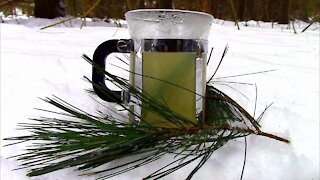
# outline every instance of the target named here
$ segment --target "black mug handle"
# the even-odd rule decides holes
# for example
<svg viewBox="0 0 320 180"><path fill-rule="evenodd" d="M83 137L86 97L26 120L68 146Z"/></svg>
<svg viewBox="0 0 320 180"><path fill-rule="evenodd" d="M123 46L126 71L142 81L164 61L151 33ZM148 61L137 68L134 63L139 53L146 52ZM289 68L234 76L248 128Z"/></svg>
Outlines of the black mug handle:
<svg viewBox="0 0 320 180"><path fill-rule="evenodd" d="M93 88L96 94L102 99L106 101L111 102L121 103L122 101L122 91L115 91L111 90L106 86L105 81L105 76L103 72L102 74L101 69L105 71L106 60L108 55L112 53L128 53L133 50L133 45L132 40L128 39L115 39L113 40L109 40L104 42L97 47L94 53L93 58L93 62L94 64L92 70L92 78ZM95 67L100 67L98 68Z"/></svg>

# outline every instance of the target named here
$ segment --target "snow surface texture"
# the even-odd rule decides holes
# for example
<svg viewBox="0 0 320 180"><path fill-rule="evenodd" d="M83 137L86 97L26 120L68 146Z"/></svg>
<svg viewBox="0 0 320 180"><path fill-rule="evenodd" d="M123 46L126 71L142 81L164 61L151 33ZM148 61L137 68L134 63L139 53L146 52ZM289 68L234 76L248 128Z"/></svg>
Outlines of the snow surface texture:
<svg viewBox="0 0 320 180"><path fill-rule="evenodd" d="M229 81L256 83L258 88L258 96L256 117L262 112L266 105L274 103L265 115L261 122L262 130L291 139L290 145L263 137L251 136L247 138L248 145L246 166L243 179L248 180L267 180L302 179L306 180L319 179L319 30L309 30L303 33L294 34L292 29L287 29L287 26L276 26L272 28L270 23L262 23L250 22L248 27L241 25L241 31L237 30L233 23L216 20L210 32L210 42L209 47L214 47L213 55L207 71L207 79L211 76L219 61L224 48L228 44L230 48L214 80L215 86L227 93L253 114L254 110L255 92L254 86L233 83ZM1 24L1 142L1 180L30 179L25 176L27 170L10 171L18 166L18 162L7 157L20 154L26 145L20 144L15 146L3 147L7 143L2 138L28 134L25 132L16 130L17 123L28 121L28 118L35 118L42 116L54 117L55 115L35 110L34 108L56 110L38 98L51 97L55 95L91 113L103 108L84 91L91 88L90 84L83 80L83 76L91 77L91 66L80 57L84 53L91 57L96 47L105 40L117 38L129 38L127 28L117 28L105 23L95 23L91 22L81 29L78 21L43 30L38 28L59 20L31 19L7 20ZM239 179L242 167L244 155L244 139L239 139L229 142L223 147L216 151L206 165L195 175L194 179L206 179L229 180ZM139 169L112 179L140 179L165 164L169 156L160 161ZM62 179L94 179L98 177L78 177L79 172L71 168L31 179L51 180ZM188 166L169 176L164 179L182 179L187 176L194 166ZM274 69L277 71L260 74L230 78L216 79L220 77ZM114 66L108 66L110 71L126 77L126 73ZM296 28L299 33L308 24L296 23ZM246 98L234 89L246 94ZM116 61L119 65L123 66L122 62Z"/></svg>

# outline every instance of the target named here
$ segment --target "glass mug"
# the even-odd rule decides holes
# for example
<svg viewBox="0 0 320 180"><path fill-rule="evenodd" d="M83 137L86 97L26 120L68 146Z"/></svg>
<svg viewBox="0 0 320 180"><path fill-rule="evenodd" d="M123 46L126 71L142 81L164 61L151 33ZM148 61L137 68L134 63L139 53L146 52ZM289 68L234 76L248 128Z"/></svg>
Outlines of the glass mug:
<svg viewBox="0 0 320 180"><path fill-rule="evenodd" d="M105 70L106 56L112 53L130 53L130 68L129 83L134 87L154 98L160 103L168 107L174 112L195 123L200 118L204 118L204 111L206 80L206 69L208 46L208 37L214 16L200 12L166 9L144 9L130 11L125 14L129 32L131 39L116 39L106 41L98 46L93 55L93 62ZM129 113L129 123L139 122L140 118L149 123L154 123L160 126L168 126L162 116L150 111L142 105L140 106L141 101L129 96L127 92L113 91L106 87L105 82L105 76L100 73L97 68L93 67L92 78L92 82L100 87L93 87L97 95L102 99L109 102L123 103L127 102L131 113Z"/></svg>

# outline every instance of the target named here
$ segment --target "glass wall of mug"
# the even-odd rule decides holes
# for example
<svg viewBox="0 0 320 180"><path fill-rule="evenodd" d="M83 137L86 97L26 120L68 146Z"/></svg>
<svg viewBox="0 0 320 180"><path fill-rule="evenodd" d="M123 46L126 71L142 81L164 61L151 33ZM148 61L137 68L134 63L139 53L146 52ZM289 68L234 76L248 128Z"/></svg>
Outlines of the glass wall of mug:
<svg viewBox="0 0 320 180"><path fill-rule="evenodd" d="M198 12L174 10L133 10L125 14L128 23L128 27L134 48L132 50L130 57L130 83L142 92L179 115L183 118L196 123L199 118L204 118L204 101L206 82L206 68L208 45L207 40L213 17L207 14ZM139 122L142 120L157 126L172 126L172 124L162 116L148 108L148 104L141 102L141 99L136 99L131 97L129 105L131 113L129 120L132 122Z"/></svg>

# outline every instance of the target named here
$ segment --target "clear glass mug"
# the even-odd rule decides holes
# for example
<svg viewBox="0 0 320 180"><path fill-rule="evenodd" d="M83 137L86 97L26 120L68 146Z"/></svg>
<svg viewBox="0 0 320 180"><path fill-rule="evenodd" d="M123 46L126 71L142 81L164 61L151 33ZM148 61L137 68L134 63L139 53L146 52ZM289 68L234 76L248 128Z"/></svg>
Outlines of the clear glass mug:
<svg viewBox="0 0 320 180"><path fill-rule="evenodd" d="M204 100L206 84L206 67L208 47L208 37L214 16L200 12L166 9L145 9L130 11L125 14L131 39L116 39L106 41L98 46L93 55L93 61L102 68L105 69L105 61L107 56L112 53L130 53L130 74L129 81L132 86L147 94L155 99L160 103L168 107L176 113L195 123L199 117L204 118ZM127 96L125 92L117 91L113 91L106 87L104 74L102 76L95 67L93 67L92 78L92 82L99 85L99 88L94 86L94 90L99 97L105 101L121 103L129 102L129 110L136 113L129 115L129 122L137 122L141 118L149 123L156 123L160 126L166 126L164 118L139 105L139 100ZM140 118L134 116L139 114Z"/></svg>

